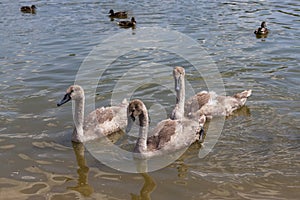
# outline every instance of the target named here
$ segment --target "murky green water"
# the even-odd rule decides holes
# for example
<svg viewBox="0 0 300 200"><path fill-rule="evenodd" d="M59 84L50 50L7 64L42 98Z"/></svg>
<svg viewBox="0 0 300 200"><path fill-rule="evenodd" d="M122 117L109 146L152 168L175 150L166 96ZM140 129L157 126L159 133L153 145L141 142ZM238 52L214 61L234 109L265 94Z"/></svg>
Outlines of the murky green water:
<svg viewBox="0 0 300 200"><path fill-rule="evenodd" d="M300 70L299 66L300 40L300 1L236 1L229 3L222 1L179 1L102 2L92 0L78 1L34 1L38 9L35 15L20 13L19 8L24 4L5 0L0 2L0 70L0 161L0 199L195 199L297 199L300 195L299 173L300 169L299 139L300 121ZM246 89L253 89L253 96L247 101L247 106L225 121L224 127L216 145L206 157L199 159L198 152L204 148L195 143L174 163L160 170L146 174L132 174L117 171L106 166L94 158L81 145L71 144L70 139L73 124L70 104L58 109L55 104L62 96L68 86L72 84L82 63L95 46L111 36L126 31L140 39L141 29L159 27L177 31L195 40L212 59L220 71L228 95ZM153 76L173 83L170 69L178 64L186 67L187 79L197 93L206 87L205 82L184 59L170 53L161 51L137 50L120 56L108 67L99 82L97 89L96 104L100 106L108 105L116 83L128 70L142 66L160 65L169 67L153 72ZM154 105L152 115L152 124L160 120L154 110L163 108L169 113L175 100L171 91L158 84L142 84L133 96L144 99L148 106ZM122 30L106 16L110 8L117 10L128 10L137 20L136 30ZM253 33L264 19L272 32L264 39L257 39ZM135 74L138 82L145 74L142 67L140 73ZM153 38L154 47L159 38ZM155 107L158 103L162 107Z"/></svg>

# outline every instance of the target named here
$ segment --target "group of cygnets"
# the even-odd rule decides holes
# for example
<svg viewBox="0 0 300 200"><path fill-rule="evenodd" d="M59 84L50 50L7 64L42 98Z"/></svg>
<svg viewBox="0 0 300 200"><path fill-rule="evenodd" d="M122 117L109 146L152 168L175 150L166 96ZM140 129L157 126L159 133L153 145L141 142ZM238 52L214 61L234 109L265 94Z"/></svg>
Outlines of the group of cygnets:
<svg viewBox="0 0 300 200"><path fill-rule="evenodd" d="M63 98L56 106L60 106L71 100L75 101L74 119L75 127L72 136L72 141L77 142L85 142L109 135L125 129L128 133L135 122L139 125L139 136L133 151L137 157L143 159L182 149L190 145L200 139L206 119L216 116L229 116L236 110L244 105L247 99L251 94L251 90L246 90L231 96L224 96L218 95L214 92L203 91L193 96L185 103L185 69L182 67L174 67L173 74L175 84L176 98L176 103L169 119L166 119L158 123L155 128L154 127L148 135L149 123L148 111L144 103L139 99L133 99L128 103L126 99L117 106L103 107L97 109L93 111L84 118L84 111L85 97L83 88L78 85L73 85L68 88Z"/></svg>
<svg viewBox="0 0 300 200"><path fill-rule="evenodd" d="M117 106L105 107L98 108L90 113L85 117L84 115L85 97L83 88L78 85L73 85L68 88L62 100L56 106L60 106L71 100L75 101L74 120L75 127L72 136L72 141L77 142L85 142L109 135L124 129L129 132L135 121L139 126L139 136L133 151L137 157L143 159L179 150L189 146L200 139L203 132L203 127L207 119L210 119L215 116L228 116L245 104L247 99L251 94L252 90L246 90L231 96L222 96L212 92L203 91L198 93L185 102L185 71L183 67L176 67L172 70L175 83L176 99L176 103L169 119L166 119L158 123L155 128L154 127L148 135L149 123L149 118L147 109L142 100L138 99L131 100L128 104L126 99ZM113 19L115 18L124 19L128 17L128 13L124 11L120 12L115 12L111 9L108 16ZM135 27L136 22L133 16L130 21L119 21L118 25L125 28ZM262 22L261 27L254 31L255 35L264 35L268 34L265 22ZM25 13L30 13L34 14L36 11L36 5L30 6L23 6L20 10Z"/></svg>

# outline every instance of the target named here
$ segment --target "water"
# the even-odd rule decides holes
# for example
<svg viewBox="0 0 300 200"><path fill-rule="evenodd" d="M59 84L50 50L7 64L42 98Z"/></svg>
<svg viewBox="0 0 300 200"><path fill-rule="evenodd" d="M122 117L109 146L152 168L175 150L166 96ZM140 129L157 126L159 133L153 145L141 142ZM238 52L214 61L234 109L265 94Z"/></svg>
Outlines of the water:
<svg viewBox="0 0 300 200"><path fill-rule="evenodd" d="M38 9L36 15L22 14L19 9L22 4L5 0L0 3L0 35L1 40L0 57L1 96L0 101L0 199L139 199L296 199L300 196L299 189L299 118L300 114L299 69L300 37L299 27L300 5L298 1L236 1L228 3L221 1L170 1L166 2L156 1L130 2L114 1L103 3L91 0L70 2L54 0L34 2ZM77 72L83 61L96 45L113 35L125 31L137 37L144 27L159 27L177 31L195 40L212 59L220 71L228 95L248 88L253 90L253 95L242 110L226 120L221 135L213 149L206 157L198 159L198 151L204 148L195 143L174 163L160 170L146 174L133 174L120 172L106 166L92 157L87 151L83 154L83 147L69 142L73 126L70 104L58 109L55 104L63 95L67 87L74 82ZM206 88L203 78L194 73L191 66L183 59L161 51L138 50L118 58L106 71L97 88L96 102L97 106L108 105L116 82L126 71L139 65L149 66L153 63L166 66L182 65L186 67L188 81L197 92ZM133 96L142 98L151 109L165 108L167 114L171 109L175 97L170 90L158 84L149 84L139 88ZM137 29L122 30L106 16L111 8L118 10L127 10L137 19ZM263 20L267 21L267 26L272 30L266 39L257 39L253 33ZM171 71L166 70L154 75L172 83ZM158 117L152 112L152 119L159 121ZM137 79L144 74L137 74ZM153 38L154 45L157 38Z"/></svg>

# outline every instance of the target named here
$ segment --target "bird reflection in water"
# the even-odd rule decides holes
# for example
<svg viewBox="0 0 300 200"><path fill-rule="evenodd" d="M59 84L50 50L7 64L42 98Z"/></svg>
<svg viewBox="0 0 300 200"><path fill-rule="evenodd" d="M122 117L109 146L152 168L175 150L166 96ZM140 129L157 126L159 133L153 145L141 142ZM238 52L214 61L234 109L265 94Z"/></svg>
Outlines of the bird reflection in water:
<svg viewBox="0 0 300 200"><path fill-rule="evenodd" d="M88 175L89 169L86 164L86 161L84 155L85 149L83 144L81 143L72 142L73 149L75 153L76 158L79 169L77 170L78 176L78 181L76 186L73 187L69 187L67 188L78 192L81 194L85 197L89 197L94 191L93 187L92 186L88 184Z"/></svg>
<svg viewBox="0 0 300 200"><path fill-rule="evenodd" d="M134 200L149 200L151 199L150 194L154 191L156 187L156 183L155 182L152 178L148 173L141 173L140 175L142 176L144 180L144 184L140 191L140 193L139 195L131 193L131 199Z"/></svg>

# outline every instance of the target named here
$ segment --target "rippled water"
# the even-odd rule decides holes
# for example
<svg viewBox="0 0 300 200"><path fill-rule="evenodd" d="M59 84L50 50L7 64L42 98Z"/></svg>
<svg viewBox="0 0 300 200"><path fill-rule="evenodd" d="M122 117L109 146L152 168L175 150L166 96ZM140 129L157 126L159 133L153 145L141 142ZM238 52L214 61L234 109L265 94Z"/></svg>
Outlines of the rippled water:
<svg viewBox="0 0 300 200"><path fill-rule="evenodd" d="M113 1L105 3L93 0L77 1L33 1L38 9L35 15L21 13L19 9L22 4L5 0L0 2L0 36L1 40L0 57L1 96L0 101L0 199L72 199L76 198L99 199L272 199L297 199L300 195L299 173L300 169L299 149L300 111L300 77L299 59L300 47L300 1L233 1L229 3L224 1L153 1L131 2ZM63 95L67 87L73 83L79 68L84 60L95 47L111 36L124 32L140 39L143 28L159 27L180 32L196 41L215 63L221 74L227 95L246 89L253 89L253 94L246 106L226 120L220 138L210 153L201 160L198 156L198 151L204 149L198 144L194 144L174 163L160 170L146 174L133 174L120 172L105 166L94 158L80 145L70 143L73 123L70 104L58 109L55 104ZM197 93L206 87L203 78L196 73L187 61L169 52L137 49L119 57L106 69L98 84L96 100L97 106L108 105L116 83L128 70L142 66L140 73L135 73L137 81L152 79L144 70L152 64L161 69L152 73L153 77L172 82L171 70L174 65L183 65L187 72L187 80ZM172 108L174 96L170 90L158 84L142 84L132 96L142 98L151 107L153 123L163 116L155 116L156 110L164 108L167 114ZM117 10L128 10L137 20L137 29L121 29L106 16L110 8ZM264 19L271 31L267 38L256 38L253 32ZM162 38L153 38L153 47L157 41ZM106 68L99 63L99 69Z"/></svg>

